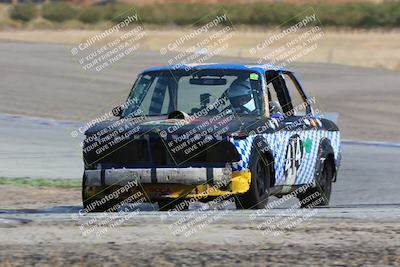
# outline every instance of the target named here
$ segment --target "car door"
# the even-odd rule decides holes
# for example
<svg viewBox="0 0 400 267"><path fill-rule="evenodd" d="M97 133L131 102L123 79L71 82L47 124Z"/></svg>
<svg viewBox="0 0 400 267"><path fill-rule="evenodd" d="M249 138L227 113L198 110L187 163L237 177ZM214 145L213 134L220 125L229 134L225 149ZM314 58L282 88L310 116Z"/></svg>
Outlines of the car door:
<svg viewBox="0 0 400 267"><path fill-rule="evenodd" d="M275 162L276 185L295 185L311 183L314 173L312 168L315 157L314 152L318 142L316 133L318 125L314 121L312 113L311 102L304 93L300 85L292 73L283 71L272 71L267 73L268 94L270 107L270 115L271 119L275 119L279 124L278 130L273 133L271 140L274 154Z"/></svg>

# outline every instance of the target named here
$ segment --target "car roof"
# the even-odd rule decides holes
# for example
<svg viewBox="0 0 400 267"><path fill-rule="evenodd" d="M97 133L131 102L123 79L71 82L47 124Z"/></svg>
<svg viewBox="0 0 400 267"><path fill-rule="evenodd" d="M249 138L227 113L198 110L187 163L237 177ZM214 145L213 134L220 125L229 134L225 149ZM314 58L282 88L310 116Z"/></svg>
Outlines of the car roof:
<svg viewBox="0 0 400 267"><path fill-rule="evenodd" d="M240 70L255 71L253 72L263 73L268 70L284 71L286 70L280 67L268 64L232 64L210 63L206 63L204 64L187 64L157 66L146 68L143 72L161 71L168 70L180 70L195 69L199 70L210 69L225 69Z"/></svg>

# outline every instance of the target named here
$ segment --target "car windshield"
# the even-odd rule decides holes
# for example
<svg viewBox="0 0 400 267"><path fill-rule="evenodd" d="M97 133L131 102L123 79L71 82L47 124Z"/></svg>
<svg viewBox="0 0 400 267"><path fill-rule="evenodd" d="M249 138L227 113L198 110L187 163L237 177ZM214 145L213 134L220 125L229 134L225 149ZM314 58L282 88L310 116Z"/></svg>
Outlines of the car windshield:
<svg viewBox="0 0 400 267"><path fill-rule="evenodd" d="M171 70L147 72L139 76L133 87L127 102L128 104L124 110L122 116L125 117L138 111L143 115L148 115L153 116L169 114L174 111L179 111L184 112L190 115L201 111L206 108L211 113L219 113L221 112L243 114L261 114L261 81L258 74L250 71L240 70L216 69L207 69L205 70Z"/></svg>

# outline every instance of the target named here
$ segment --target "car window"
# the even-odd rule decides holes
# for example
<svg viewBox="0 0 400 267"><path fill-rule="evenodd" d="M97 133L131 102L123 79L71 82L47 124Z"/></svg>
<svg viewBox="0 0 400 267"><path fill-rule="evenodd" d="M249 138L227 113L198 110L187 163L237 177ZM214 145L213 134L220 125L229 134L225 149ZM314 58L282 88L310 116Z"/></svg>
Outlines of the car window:
<svg viewBox="0 0 400 267"><path fill-rule="evenodd" d="M176 110L191 114L197 113L209 104L212 106L209 113L231 112L238 114L261 114L261 100L260 96L262 90L261 79L258 79L258 74L247 71L237 70L231 70L207 69L199 70L160 71L143 74L133 86L129 99L135 99L134 103L124 110L123 117L139 109L146 115L164 115Z"/></svg>
<svg viewBox="0 0 400 267"><path fill-rule="evenodd" d="M276 105L286 114L293 116L300 116L306 114L306 107L304 104L305 99L303 97L300 93L291 77L288 74L275 71L269 71L266 76L267 81L267 85L269 92L268 94L269 98L270 111L273 109L277 110Z"/></svg>
<svg viewBox="0 0 400 267"><path fill-rule="evenodd" d="M283 74L282 76L285 82L291 101L293 109L293 114L296 116L302 116L306 114L305 106L303 104L305 100L301 95L294 83L291 77L287 74Z"/></svg>
<svg viewBox="0 0 400 267"><path fill-rule="evenodd" d="M169 95L168 84L168 80L163 76L157 76L152 79L149 75L145 75L142 79L149 80L148 88L144 88L143 96L141 104L141 109L145 114L154 115L159 114L168 113Z"/></svg>
<svg viewBox="0 0 400 267"><path fill-rule="evenodd" d="M179 79L178 84L178 98L177 109L184 111L192 111L192 109L197 109L203 106L201 95L208 95L209 103L213 103L218 100L222 96L224 96L224 94L229 87L229 86L236 77L223 77L227 80L227 84L223 85L218 85L208 86L192 84L190 82L191 76L184 76Z"/></svg>
<svg viewBox="0 0 400 267"><path fill-rule="evenodd" d="M144 90L146 90L146 93L144 93L143 98L142 104L141 108L143 112L148 113L150 108L151 100L151 99L154 94L154 90L159 79L159 77L155 77L155 78L147 89L144 88ZM146 76L141 79L149 79L150 81L150 76L149 78L147 74Z"/></svg>

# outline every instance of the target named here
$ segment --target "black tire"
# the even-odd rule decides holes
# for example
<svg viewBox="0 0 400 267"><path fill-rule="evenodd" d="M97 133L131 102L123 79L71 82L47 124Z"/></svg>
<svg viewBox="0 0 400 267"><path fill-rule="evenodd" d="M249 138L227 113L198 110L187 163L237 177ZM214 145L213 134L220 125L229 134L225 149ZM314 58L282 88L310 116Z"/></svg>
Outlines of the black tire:
<svg viewBox="0 0 400 267"><path fill-rule="evenodd" d="M235 196L235 203L237 209L260 209L265 208L268 201L270 186L270 164L260 155L258 151L254 150L251 155L250 160L249 166L251 174L251 181L249 190L246 193Z"/></svg>
<svg viewBox="0 0 400 267"><path fill-rule="evenodd" d="M86 212L106 212L104 211L115 212L119 210L117 209L110 209L115 207L114 206L118 204L118 202L116 201L107 201L103 204L99 206L97 205L93 207L92 203L93 204L94 204L96 200L100 200L93 196L93 197L88 196L85 194L86 184L86 179L84 175L83 174L82 185L82 199L83 207Z"/></svg>
<svg viewBox="0 0 400 267"><path fill-rule="evenodd" d="M305 193L298 195L299 200L301 201L301 208L308 208L318 206L328 206L330 201L332 187L332 183L334 171L333 170L334 166L332 164L330 160L325 160L322 171L320 176L316 182L316 186L307 190ZM310 201L307 201L307 197L308 199Z"/></svg>
<svg viewBox="0 0 400 267"><path fill-rule="evenodd" d="M188 210L189 206L188 202L184 202L186 201L183 199L163 199L158 201L159 209L159 211L167 211L176 209L178 211Z"/></svg>

